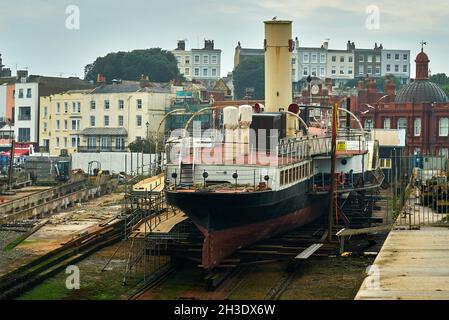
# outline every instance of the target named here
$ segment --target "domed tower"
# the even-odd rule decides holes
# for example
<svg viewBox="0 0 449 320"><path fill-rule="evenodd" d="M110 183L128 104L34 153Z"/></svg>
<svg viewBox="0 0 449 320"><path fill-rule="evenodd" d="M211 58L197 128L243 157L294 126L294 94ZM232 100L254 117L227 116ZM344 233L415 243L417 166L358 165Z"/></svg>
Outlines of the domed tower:
<svg viewBox="0 0 449 320"><path fill-rule="evenodd" d="M444 91L436 84L429 81L429 65L430 61L428 55L422 49L416 58L416 78L414 82L402 88L397 94L395 102L401 104L413 102L414 103L445 103L449 102L448 98Z"/></svg>

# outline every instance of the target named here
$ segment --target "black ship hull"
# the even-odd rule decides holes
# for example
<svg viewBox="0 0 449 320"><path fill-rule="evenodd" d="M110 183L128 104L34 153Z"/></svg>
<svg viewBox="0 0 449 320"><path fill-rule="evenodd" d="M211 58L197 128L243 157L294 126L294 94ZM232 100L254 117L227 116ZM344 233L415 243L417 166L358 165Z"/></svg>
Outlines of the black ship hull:
<svg viewBox="0 0 449 320"><path fill-rule="evenodd" d="M303 181L281 191L250 192L246 193L237 192L235 193L166 191L168 203L177 207L188 215L205 236L203 248L202 263L205 268L214 268L235 251L241 247L247 246L266 238L287 232L314 221L325 213L328 203L326 195L318 197L309 195L310 181Z"/></svg>

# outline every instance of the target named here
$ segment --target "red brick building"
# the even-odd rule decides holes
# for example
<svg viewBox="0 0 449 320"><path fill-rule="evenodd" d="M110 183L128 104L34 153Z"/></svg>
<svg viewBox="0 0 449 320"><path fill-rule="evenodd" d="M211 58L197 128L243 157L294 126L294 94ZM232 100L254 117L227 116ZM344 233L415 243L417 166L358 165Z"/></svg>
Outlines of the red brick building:
<svg viewBox="0 0 449 320"><path fill-rule="evenodd" d="M410 84L404 87L396 93L393 82L387 82L385 93L377 93L375 80L369 80L366 89L362 89L363 84L359 84L359 93L356 99L354 112L361 120L366 129L405 129L407 138L406 147L407 154L412 154L418 152L422 154L449 154L449 99L442 89L437 85L429 81L429 59L426 53L422 50L416 58L416 79Z"/></svg>

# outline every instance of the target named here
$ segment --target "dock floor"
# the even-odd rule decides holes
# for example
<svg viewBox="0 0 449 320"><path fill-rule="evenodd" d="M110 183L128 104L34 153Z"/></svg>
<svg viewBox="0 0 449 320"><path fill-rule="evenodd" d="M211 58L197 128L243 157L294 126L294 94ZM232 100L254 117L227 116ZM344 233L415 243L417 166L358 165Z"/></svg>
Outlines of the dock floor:
<svg viewBox="0 0 449 320"><path fill-rule="evenodd" d="M420 230L392 230L371 269L367 272L368 276L364 281L357 295L355 300L449 300L449 227L433 227L427 224L429 216L435 216L433 212L428 213L429 208L424 208L416 204L416 199L410 199L409 203L413 207L411 219L403 219L411 221L419 221ZM438 215L440 221L446 215Z"/></svg>

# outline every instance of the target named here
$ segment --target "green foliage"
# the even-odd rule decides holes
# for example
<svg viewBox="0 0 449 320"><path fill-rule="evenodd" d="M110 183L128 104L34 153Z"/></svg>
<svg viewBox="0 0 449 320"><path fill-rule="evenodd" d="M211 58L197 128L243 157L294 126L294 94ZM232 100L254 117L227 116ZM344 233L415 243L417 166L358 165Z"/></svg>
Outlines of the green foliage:
<svg viewBox="0 0 449 320"><path fill-rule="evenodd" d="M242 61L234 71L234 78L235 94L237 99L243 99L245 96L245 90L248 88L254 88L254 98L258 100L263 100L265 97L265 70L264 59L265 58L261 57L246 59Z"/></svg>
<svg viewBox="0 0 449 320"><path fill-rule="evenodd" d="M172 80L178 80L182 79L177 66L177 62L175 56L170 52L157 48L142 50L136 50L129 52L124 52L110 53L106 56L97 58L95 62L85 67L86 79L96 81L98 74L104 75L109 82L115 79L127 80L132 81L136 81L140 79L142 75L149 75L150 81L157 82L168 82Z"/></svg>
<svg viewBox="0 0 449 320"><path fill-rule="evenodd" d="M131 152L138 152L147 154L155 152L156 147L154 141L150 141L145 139L139 139L129 144L129 148Z"/></svg>
<svg viewBox="0 0 449 320"><path fill-rule="evenodd" d="M449 86L449 77L444 73L440 73L433 75L430 77L430 81L435 83L444 88L445 87Z"/></svg>

